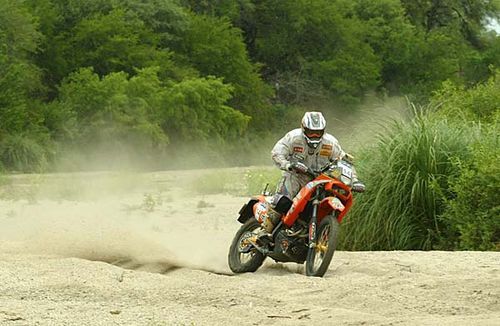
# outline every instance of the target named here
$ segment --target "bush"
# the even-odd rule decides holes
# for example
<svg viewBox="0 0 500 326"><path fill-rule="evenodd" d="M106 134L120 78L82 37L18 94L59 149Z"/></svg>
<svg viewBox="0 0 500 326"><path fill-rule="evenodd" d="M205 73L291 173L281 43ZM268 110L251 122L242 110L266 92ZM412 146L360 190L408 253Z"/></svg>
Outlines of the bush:
<svg viewBox="0 0 500 326"><path fill-rule="evenodd" d="M448 206L442 217L443 221L449 225L450 233L447 238L443 240L443 246L451 249L474 250L500 250L500 168L498 164L500 157L499 129L492 126L481 129L481 137L476 139L476 143L471 146L471 158L467 160L457 160L455 164L461 173L451 181L450 188L453 192L453 197L447 202Z"/></svg>
<svg viewBox="0 0 500 326"><path fill-rule="evenodd" d="M500 105L500 70L498 70L495 75L486 82L475 86L469 89L455 85L448 81L444 83L442 88L434 94L432 101L435 107L439 107L439 112L447 116L464 120L487 122L491 122L499 117Z"/></svg>

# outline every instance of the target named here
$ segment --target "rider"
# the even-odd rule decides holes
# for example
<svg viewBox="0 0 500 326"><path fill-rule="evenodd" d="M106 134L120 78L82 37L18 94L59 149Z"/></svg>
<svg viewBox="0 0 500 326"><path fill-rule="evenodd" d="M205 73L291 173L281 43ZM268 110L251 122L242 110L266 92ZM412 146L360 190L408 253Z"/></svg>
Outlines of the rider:
<svg viewBox="0 0 500 326"><path fill-rule="evenodd" d="M264 219L262 226L267 233L271 233L275 226L279 221L282 214L286 213L291 204L291 201L300 190L304 186L312 179L307 173L308 169L319 170L331 161L337 160L345 158L351 161L353 157L343 151L335 137L325 132L326 121L321 112L306 112L302 119L301 127L293 130L289 132L277 142L271 152L273 161L278 167L284 171L282 179L279 184L271 206L268 211L267 218ZM358 180L355 170L353 168L353 181L352 190L358 192L363 192L365 188L364 184Z"/></svg>

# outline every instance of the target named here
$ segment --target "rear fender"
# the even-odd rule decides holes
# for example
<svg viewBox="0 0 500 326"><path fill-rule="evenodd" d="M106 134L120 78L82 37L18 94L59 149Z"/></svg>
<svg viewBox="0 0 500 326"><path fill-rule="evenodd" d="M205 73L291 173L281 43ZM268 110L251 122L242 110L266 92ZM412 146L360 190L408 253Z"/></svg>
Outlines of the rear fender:
<svg viewBox="0 0 500 326"><path fill-rule="evenodd" d="M263 196L257 196L259 197L254 197L250 199L247 203L243 205L239 212L239 216L237 219L240 223L244 224L249 218L254 217L254 206L259 202L265 202L265 197Z"/></svg>

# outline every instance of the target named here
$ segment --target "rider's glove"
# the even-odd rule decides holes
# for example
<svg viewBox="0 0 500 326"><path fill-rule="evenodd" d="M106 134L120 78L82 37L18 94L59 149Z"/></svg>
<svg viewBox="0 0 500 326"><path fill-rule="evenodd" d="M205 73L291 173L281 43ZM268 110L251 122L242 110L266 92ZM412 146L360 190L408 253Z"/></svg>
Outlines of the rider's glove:
<svg viewBox="0 0 500 326"><path fill-rule="evenodd" d="M304 164L300 162L294 162L293 164L292 162L288 168L288 170L292 171L296 171L296 172L304 174L308 172L308 167Z"/></svg>
<svg viewBox="0 0 500 326"><path fill-rule="evenodd" d="M346 153L345 152L345 156L342 158L352 164L354 163L354 156L350 155L352 154Z"/></svg>
<svg viewBox="0 0 500 326"><path fill-rule="evenodd" d="M354 181L352 187L351 186L352 191L361 193L365 191L365 186L362 182L358 181Z"/></svg>

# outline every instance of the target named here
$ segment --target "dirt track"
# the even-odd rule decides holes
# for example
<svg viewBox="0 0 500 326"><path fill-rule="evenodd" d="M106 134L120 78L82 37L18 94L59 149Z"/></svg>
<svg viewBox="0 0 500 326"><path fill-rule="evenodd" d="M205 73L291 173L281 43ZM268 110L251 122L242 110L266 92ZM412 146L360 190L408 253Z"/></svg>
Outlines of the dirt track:
<svg viewBox="0 0 500 326"><path fill-rule="evenodd" d="M295 264L275 264L269 261L256 273L233 276L229 272L226 262L228 244L239 225L234 218L245 198L226 195L193 196L175 188L179 180L169 175L148 175L149 183L140 185L134 180L123 189L123 177L120 185L86 184L88 176L70 182L75 188L74 199L68 200L67 176L60 197L54 185L45 181L34 184L18 180L15 185L4 186L0 209L0 324L5 325L270 325L309 325L322 323L328 325L500 325L500 253L488 252L337 252L325 278L310 278L303 275L302 267ZM36 187L36 193L26 192L29 187ZM26 193L12 198L20 189Z"/></svg>

